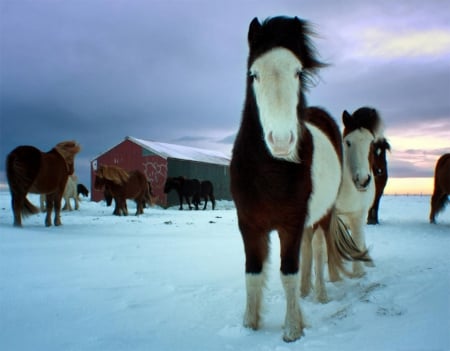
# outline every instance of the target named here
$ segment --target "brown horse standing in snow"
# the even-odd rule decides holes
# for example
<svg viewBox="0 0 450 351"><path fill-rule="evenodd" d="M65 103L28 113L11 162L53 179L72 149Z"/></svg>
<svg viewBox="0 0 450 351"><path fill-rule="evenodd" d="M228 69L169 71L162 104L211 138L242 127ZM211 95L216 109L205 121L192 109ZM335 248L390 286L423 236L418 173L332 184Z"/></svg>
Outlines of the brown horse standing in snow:
<svg viewBox="0 0 450 351"><path fill-rule="evenodd" d="M134 199L137 207L136 216L144 213L143 209L145 203L152 205L151 191L147 180L144 173L138 170L128 172L121 168L116 166L111 166L103 165L97 170L94 185L97 190L102 190L110 194L115 201L115 208L113 214L118 216L123 215L128 215L128 211L126 203L126 199Z"/></svg>
<svg viewBox="0 0 450 351"><path fill-rule="evenodd" d="M450 153L441 156L438 160L436 164L434 176L434 190L431 199L431 209L429 219L431 223L436 223L435 220L436 215L443 210L448 202L448 197L450 194Z"/></svg>
<svg viewBox="0 0 450 351"><path fill-rule="evenodd" d="M304 228L313 228L324 231L330 260L339 267L343 266L342 258L365 259L367 254L359 250L347 231L343 231L333 210L341 181L342 169L342 139L336 122L324 111L318 108L307 109L304 96L305 85L313 73L324 65L317 60L309 38L310 31L307 23L297 18L276 17L261 23L256 18L251 22L248 35L249 50L246 98L240 127L234 146L230 169L232 195L236 205L239 226L244 244L247 299L243 325L253 329L259 329L263 288L265 283L265 270L269 249L269 233L274 230L278 232L281 249L281 278L287 302L283 340L293 341L301 337L304 325L299 306L299 254Z"/></svg>
<svg viewBox="0 0 450 351"><path fill-rule="evenodd" d="M80 150L80 146L74 141L66 141L58 144L48 152L43 152L32 146L20 146L15 149L8 155L6 164L8 181L12 199L12 205L14 216L14 226L22 226L22 220L21 215L25 216L38 213L39 209L32 204L26 197L27 193L46 194L47 212L45 223L46 226L51 226L51 214L54 207L55 211L54 222L55 226L61 225L60 215L61 205L61 200L69 175L74 174L74 162L75 156Z"/></svg>

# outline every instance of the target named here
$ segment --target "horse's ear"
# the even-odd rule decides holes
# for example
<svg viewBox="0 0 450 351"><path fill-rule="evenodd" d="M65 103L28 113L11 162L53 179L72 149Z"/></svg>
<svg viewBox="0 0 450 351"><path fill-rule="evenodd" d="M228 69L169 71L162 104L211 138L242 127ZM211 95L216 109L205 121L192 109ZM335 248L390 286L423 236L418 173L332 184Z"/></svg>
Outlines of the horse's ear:
<svg viewBox="0 0 450 351"><path fill-rule="evenodd" d="M260 33L261 27L262 27L257 17L255 17L250 24L249 28L248 37L248 42L250 46L256 42L258 37Z"/></svg>
<svg viewBox="0 0 450 351"><path fill-rule="evenodd" d="M345 110L344 111L342 116L342 120L344 124L344 126L348 128L353 125L353 120L351 115Z"/></svg>

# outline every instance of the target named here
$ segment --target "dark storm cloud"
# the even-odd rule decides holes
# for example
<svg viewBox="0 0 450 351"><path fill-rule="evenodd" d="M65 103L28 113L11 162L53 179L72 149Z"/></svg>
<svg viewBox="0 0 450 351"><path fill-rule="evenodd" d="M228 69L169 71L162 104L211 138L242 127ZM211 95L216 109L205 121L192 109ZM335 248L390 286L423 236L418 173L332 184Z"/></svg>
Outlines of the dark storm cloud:
<svg viewBox="0 0 450 351"><path fill-rule="evenodd" d="M140 138L194 144L215 140L221 146L231 144L239 123L243 103L247 49L246 40L248 25L252 18L283 14L311 19L319 36L316 41L321 57L332 65L322 72L317 84L308 95L309 101L327 108L339 120L343 109L353 110L362 105L376 106L386 120L387 127L400 132L403 125L411 126L424 119L431 121L440 118L447 127L449 114L449 56L410 60L364 57L355 46L355 34L369 26L402 30L409 27L428 28L431 18L435 28L448 23L450 10L447 1L378 2L374 4L358 1L328 1L301 3L297 1L155 1L95 0L89 1L3 0L0 5L0 134L0 158L4 160L8 151L24 142L47 150L62 139L77 139L84 148L78 157L77 171L84 182L88 181L89 160L130 135ZM0 176L3 169L3 161L0 165Z"/></svg>

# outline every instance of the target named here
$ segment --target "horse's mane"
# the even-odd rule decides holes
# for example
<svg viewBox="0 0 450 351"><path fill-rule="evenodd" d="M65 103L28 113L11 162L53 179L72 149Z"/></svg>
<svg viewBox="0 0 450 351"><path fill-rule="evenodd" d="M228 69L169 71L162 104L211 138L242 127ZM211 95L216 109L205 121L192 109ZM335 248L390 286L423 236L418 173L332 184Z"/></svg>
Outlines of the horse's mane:
<svg viewBox="0 0 450 351"><path fill-rule="evenodd" d="M127 182L130 176L128 172L121 168L117 166L113 166L101 165L96 173L98 177L106 179L111 181L118 185L122 185L123 183Z"/></svg>
<svg viewBox="0 0 450 351"><path fill-rule="evenodd" d="M368 130L373 134L376 139L382 138L383 130L383 123L376 109L369 107L362 107L357 110L351 115L346 111L343 112L343 118L345 127L344 132L344 137L352 131L357 129L364 128Z"/></svg>
<svg viewBox="0 0 450 351"><path fill-rule="evenodd" d="M250 51L248 61L248 68L252 65L253 61L262 54L276 47L282 47L291 51L301 61L303 68L301 79L302 86L306 87L311 80L312 76L320 68L328 65L318 60L316 50L310 38L315 35L310 23L297 17L292 18L288 17L280 16L276 17L268 18L261 23L255 17L251 23L248 35L248 39Z"/></svg>
<svg viewBox="0 0 450 351"><path fill-rule="evenodd" d="M391 146L385 137L378 137L374 142L374 147L380 147L384 149L385 150L391 151Z"/></svg>
<svg viewBox="0 0 450 351"><path fill-rule="evenodd" d="M67 163L73 163L75 156L81 149L80 145L75 141L65 141L58 143L54 148L64 159Z"/></svg>

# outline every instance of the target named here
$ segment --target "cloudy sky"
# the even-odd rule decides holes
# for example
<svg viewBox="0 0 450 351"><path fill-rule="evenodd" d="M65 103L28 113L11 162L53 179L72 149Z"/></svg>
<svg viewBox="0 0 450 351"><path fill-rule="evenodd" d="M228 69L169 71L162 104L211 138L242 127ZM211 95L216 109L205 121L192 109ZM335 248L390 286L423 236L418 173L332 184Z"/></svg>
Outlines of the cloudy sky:
<svg viewBox="0 0 450 351"><path fill-rule="evenodd" d="M229 151L240 121L245 88L248 25L252 19L278 15L298 16L313 23L318 36L314 41L322 59L332 65L322 71L307 96L309 104L323 106L340 122L343 109L352 111L362 106L372 106L378 109L386 123L386 134L393 147L389 160L391 177L431 177L437 156L450 150L450 2L446 0L363 1L241 0L0 0L0 159L5 160L7 153L18 145L29 144L47 151L61 140L76 139L83 148L77 159L77 172L81 181L89 185L89 163L97 155L123 140L125 136ZM0 164L0 182L4 182L4 160Z"/></svg>

